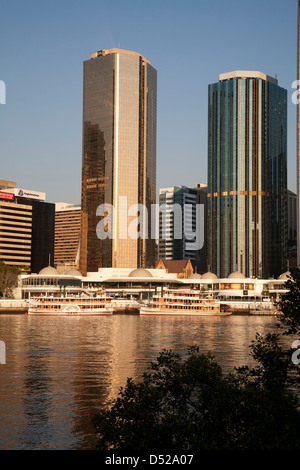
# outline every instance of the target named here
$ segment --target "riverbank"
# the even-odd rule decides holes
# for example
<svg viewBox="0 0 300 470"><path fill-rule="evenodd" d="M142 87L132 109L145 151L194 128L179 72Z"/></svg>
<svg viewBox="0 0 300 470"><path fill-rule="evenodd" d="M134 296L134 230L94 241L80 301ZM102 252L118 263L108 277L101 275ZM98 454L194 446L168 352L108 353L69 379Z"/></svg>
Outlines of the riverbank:
<svg viewBox="0 0 300 470"><path fill-rule="evenodd" d="M250 310L246 309L248 310L232 310L232 315L241 315L248 316L265 315L263 316L269 315L273 316L276 315L276 310Z"/></svg>
<svg viewBox="0 0 300 470"><path fill-rule="evenodd" d="M260 303L256 302L248 303L250 302L237 302L229 302L225 305L221 304L221 311L225 309L230 311L232 315L249 316L276 315L276 310L274 306L271 302L264 302ZM29 306L29 301L24 299L0 299L0 314L27 314ZM113 315L140 315L140 303L135 300L121 299L113 299L111 304L114 310Z"/></svg>
<svg viewBox="0 0 300 470"><path fill-rule="evenodd" d="M28 302L24 300L6 299L1 299L0 302L0 314L8 314L6 313L13 314L23 314L27 313L28 309Z"/></svg>
<svg viewBox="0 0 300 470"><path fill-rule="evenodd" d="M0 301L0 314L26 314L28 311L28 300L2 299ZM275 309L263 308L249 308L247 307L241 308L241 306L234 306L230 308L232 315L243 315L247 316L260 315L275 315L276 311ZM139 309L135 301L131 306L130 302L122 302L118 301L114 307L115 308L114 315L139 315Z"/></svg>
<svg viewBox="0 0 300 470"><path fill-rule="evenodd" d="M3 308L0 308L0 315L3 314L25 314L29 311L28 310L27 308L11 308L7 309Z"/></svg>
<svg viewBox="0 0 300 470"><path fill-rule="evenodd" d="M274 316L276 311L271 311L241 310L233 310L231 315L248 316ZM28 313L28 307L22 306L13 306L9 307L0 307L0 315L9 314L14 315L21 314L23 315ZM129 308L127 309L116 309L113 314L116 315L139 315L139 309L133 309Z"/></svg>

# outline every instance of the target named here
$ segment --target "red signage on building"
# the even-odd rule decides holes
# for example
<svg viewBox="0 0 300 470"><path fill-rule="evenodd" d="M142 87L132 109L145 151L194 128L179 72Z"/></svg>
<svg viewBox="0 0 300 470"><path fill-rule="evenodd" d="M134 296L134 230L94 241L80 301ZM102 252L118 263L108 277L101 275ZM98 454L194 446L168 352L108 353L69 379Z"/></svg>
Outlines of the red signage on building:
<svg viewBox="0 0 300 470"><path fill-rule="evenodd" d="M10 200L13 201L15 197L14 194L10 193L0 192L0 199Z"/></svg>

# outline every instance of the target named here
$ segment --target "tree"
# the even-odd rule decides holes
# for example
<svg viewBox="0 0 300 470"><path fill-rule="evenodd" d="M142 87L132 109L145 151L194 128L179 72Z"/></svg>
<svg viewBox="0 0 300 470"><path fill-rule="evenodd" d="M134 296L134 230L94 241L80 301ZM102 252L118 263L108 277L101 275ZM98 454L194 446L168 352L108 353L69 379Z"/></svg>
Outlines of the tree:
<svg viewBox="0 0 300 470"><path fill-rule="evenodd" d="M291 360L291 349L280 344L281 335L268 333L265 337L257 334L250 347L256 365L251 368L247 366L235 368L233 373L224 374L211 353L201 354L196 346L190 347L185 355L163 350L155 362L151 362L141 381L137 383L130 377L110 408L102 410L92 419L99 439L99 448L103 449L166 452L213 450L300 450L300 433L299 368ZM281 312L279 323L289 328L284 334L299 331L299 276L299 270L292 272L292 277L287 284L289 291L283 296L280 304Z"/></svg>
<svg viewBox="0 0 300 470"><path fill-rule="evenodd" d="M277 304L281 314L279 318L280 319L281 327L286 327L287 329L283 334L287 335L296 334L300 334L300 269L294 268L290 268L290 275L285 285L287 292L283 294L280 300Z"/></svg>
<svg viewBox="0 0 300 470"><path fill-rule="evenodd" d="M294 395L281 386L281 375L268 377L269 381L261 382L253 379L250 374L240 370L233 374L225 375L211 354L200 354L197 348L192 347L184 357L171 351L162 351L156 362L151 363L150 372L145 373L141 382L135 383L132 379L128 379L126 387L121 389L118 397L109 409L102 410L92 419L99 438L99 448L107 450L164 451L174 452L193 450L247 450L300 449L300 420L299 403Z"/></svg>
<svg viewBox="0 0 300 470"><path fill-rule="evenodd" d="M0 295L4 297L9 293L11 292L13 288L17 287L18 283L18 277L21 272L21 267L8 265L2 262L0 262Z"/></svg>

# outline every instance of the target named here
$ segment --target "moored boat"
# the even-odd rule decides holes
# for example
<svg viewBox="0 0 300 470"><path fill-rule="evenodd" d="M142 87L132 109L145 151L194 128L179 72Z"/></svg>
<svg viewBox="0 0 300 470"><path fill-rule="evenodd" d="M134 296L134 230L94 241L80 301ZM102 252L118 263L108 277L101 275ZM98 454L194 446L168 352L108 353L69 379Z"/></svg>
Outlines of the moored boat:
<svg viewBox="0 0 300 470"><path fill-rule="evenodd" d="M232 313L227 310L223 312L220 308L220 303L212 297L206 294L202 294L199 290L178 289L176 290L168 290L159 295L153 296L148 305L142 306L140 309L140 315L182 315L189 316L202 315L206 316L219 315L229 315Z"/></svg>
<svg viewBox="0 0 300 470"><path fill-rule="evenodd" d="M49 296L35 297L31 298L29 302L28 315L65 315L69 316L88 315L113 315L113 308L111 304L111 298L105 295L94 297L83 294L76 296Z"/></svg>

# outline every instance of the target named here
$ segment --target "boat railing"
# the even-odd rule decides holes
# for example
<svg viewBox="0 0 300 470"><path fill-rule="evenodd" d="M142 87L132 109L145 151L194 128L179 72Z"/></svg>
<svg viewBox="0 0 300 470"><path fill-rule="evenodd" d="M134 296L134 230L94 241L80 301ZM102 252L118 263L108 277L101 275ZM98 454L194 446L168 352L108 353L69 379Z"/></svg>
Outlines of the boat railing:
<svg viewBox="0 0 300 470"><path fill-rule="evenodd" d="M56 297L33 297L28 301L32 304L38 305L43 304L58 305L66 303L73 304L77 303L80 304L88 304L111 303L111 298L103 296L104 297L89 297L83 296L77 297L79 296L69 297Z"/></svg>
<svg viewBox="0 0 300 470"><path fill-rule="evenodd" d="M202 302L198 302L185 299L178 299L174 302L171 298L168 302L168 298L162 298L158 299L154 299L149 303L156 306L163 305L191 306L195 307L204 306L219 305L219 303L212 299L209 301L201 299L198 299Z"/></svg>

